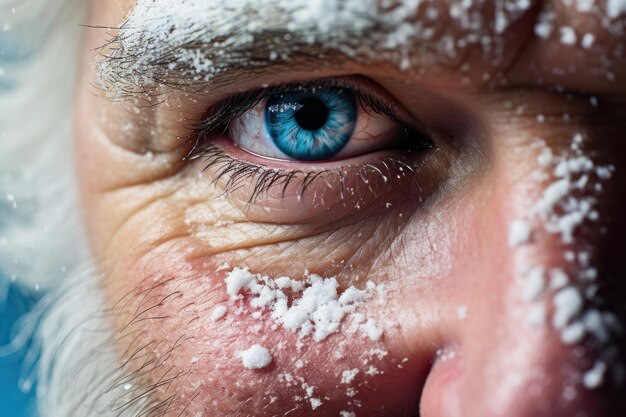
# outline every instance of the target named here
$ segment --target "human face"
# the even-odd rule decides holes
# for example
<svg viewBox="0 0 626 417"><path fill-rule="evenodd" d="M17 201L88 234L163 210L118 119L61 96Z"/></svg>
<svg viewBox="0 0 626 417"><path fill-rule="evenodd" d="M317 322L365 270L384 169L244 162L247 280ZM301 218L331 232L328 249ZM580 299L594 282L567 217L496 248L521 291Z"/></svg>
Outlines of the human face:
<svg viewBox="0 0 626 417"><path fill-rule="evenodd" d="M85 53L76 109L77 159L86 224L94 256L99 263L123 369L134 385L128 397L146 400L145 415L356 416L495 417L623 416L626 410L622 372L624 302L625 184L626 68L623 50L626 17L619 2L608 2L608 8L585 2L448 2L343 2L343 12L333 11L334 2L246 1L226 5L217 1L122 1L92 3L90 25L125 28L116 31L88 30L85 51L103 46L98 57ZM355 119L344 148L317 157L312 147L300 153L267 139L267 131L283 123L328 123L336 113L341 127L349 125L351 110ZM298 119L290 107L308 104L309 118ZM339 110L319 109L329 99L340 101ZM341 294L358 294L361 298L347 303ZM336 127L328 140L340 137Z"/></svg>

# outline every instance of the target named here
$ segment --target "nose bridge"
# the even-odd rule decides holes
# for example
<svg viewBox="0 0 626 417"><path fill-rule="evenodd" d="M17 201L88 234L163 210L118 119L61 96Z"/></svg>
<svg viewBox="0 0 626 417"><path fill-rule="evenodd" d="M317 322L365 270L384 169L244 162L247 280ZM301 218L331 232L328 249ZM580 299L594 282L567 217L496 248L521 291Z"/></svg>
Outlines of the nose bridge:
<svg viewBox="0 0 626 417"><path fill-rule="evenodd" d="M513 416L527 417L594 416L616 417L625 415L622 354L620 314L597 295L603 287L603 268L597 263L602 259L597 249L602 246L607 234L601 231L602 191L613 175L614 167L596 163L582 152L583 138L574 136L570 145L557 150L540 143L532 153L533 172L521 179L500 182L492 199L492 212L501 213L484 226L498 231L490 244L500 246L501 259L487 267L486 278L492 280L499 292L495 310L485 308L475 324L478 328L474 333L483 334L483 342L468 341L464 357L467 380L474 382L465 387L465 402L473 414L486 417ZM489 253L498 253L497 248L487 247L481 257L485 265L489 265Z"/></svg>

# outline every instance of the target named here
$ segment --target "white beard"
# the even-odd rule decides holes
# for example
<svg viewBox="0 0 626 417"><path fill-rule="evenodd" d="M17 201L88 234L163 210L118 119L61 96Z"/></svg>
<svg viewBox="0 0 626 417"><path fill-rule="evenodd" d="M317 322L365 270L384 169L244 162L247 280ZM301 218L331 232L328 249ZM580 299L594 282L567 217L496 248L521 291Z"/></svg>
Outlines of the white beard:
<svg viewBox="0 0 626 417"><path fill-rule="evenodd" d="M0 45L5 53L0 56L0 303L9 279L19 285L48 293L31 313L20 322L22 327L12 346L19 345L33 335L34 343L25 360L25 389L36 380L38 414L42 417L59 417L138 416L145 408L149 398L137 393L133 374L125 376L113 343L114 335L109 320L111 314L105 305L100 284L101 276L85 260L89 258L80 220L73 163L72 104L81 35L81 27L88 2L83 0L0 0Z"/></svg>
<svg viewBox="0 0 626 417"><path fill-rule="evenodd" d="M147 410L151 400L149 392L136 381L138 373L126 371L115 347L117 339L110 322L113 312L106 306L100 284L103 277L92 267L84 267L79 269L46 297L31 315L32 320L41 319L35 334L34 350L40 355L33 368L37 384L37 404L40 417L94 417L117 416L121 417L152 416Z"/></svg>

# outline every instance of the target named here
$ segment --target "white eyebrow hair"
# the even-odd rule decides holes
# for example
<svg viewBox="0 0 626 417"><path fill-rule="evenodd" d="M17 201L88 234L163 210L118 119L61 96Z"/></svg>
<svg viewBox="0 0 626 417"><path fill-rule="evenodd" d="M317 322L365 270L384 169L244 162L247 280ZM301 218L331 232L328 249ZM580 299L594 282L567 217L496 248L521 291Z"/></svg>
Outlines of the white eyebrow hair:
<svg viewBox="0 0 626 417"><path fill-rule="evenodd" d="M486 0L464 1L447 5L441 0L236 0L181 0L174 6L170 0L138 0L128 19L115 36L100 52L106 57L99 64L100 83L105 89L119 92L144 91L148 85L168 82L172 85L214 82L218 76L226 74L231 70L256 69L290 63L290 59L304 56L320 62L332 54L352 59L395 62L401 69L408 69L417 57L421 66L448 61L455 62L472 47L479 47L492 62L499 37L499 32L528 12L531 3L514 0L495 0L495 7L489 15L484 15Z"/></svg>

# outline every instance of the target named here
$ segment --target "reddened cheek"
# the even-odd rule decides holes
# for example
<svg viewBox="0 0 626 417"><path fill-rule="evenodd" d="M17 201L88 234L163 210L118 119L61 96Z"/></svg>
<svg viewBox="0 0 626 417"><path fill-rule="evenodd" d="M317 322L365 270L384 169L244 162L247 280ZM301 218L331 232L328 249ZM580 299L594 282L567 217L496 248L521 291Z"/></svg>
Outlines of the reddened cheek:
<svg viewBox="0 0 626 417"><path fill-rule="evenodd" d="M262 407L270 415L296 410L294 415L308 416L313 411L334 416L345 410L368 416L399 415L417 408L419 385L429 367L429 355L415 357L402 346L398 328L389 322L383 288L374 284L347 288L328 278L312 276L292 280L285 277L266 277L218 263L224 259L185 261L180 247L171 246L160 255L148 258L118 276L122 285L108 289L110 304L117 306L118 349L127 368L141 373L151 382L162 380L164 371L173 378L167 384L187 398L197 396L199 400L188 405L198 412L207 406L215 412L239 410L243 413L252 413ZM288 312L282 311L281 300L289 304ZM166 395L168 389L161 387L158 395ZM145 366L146 357L155 366Z"/></svg>

